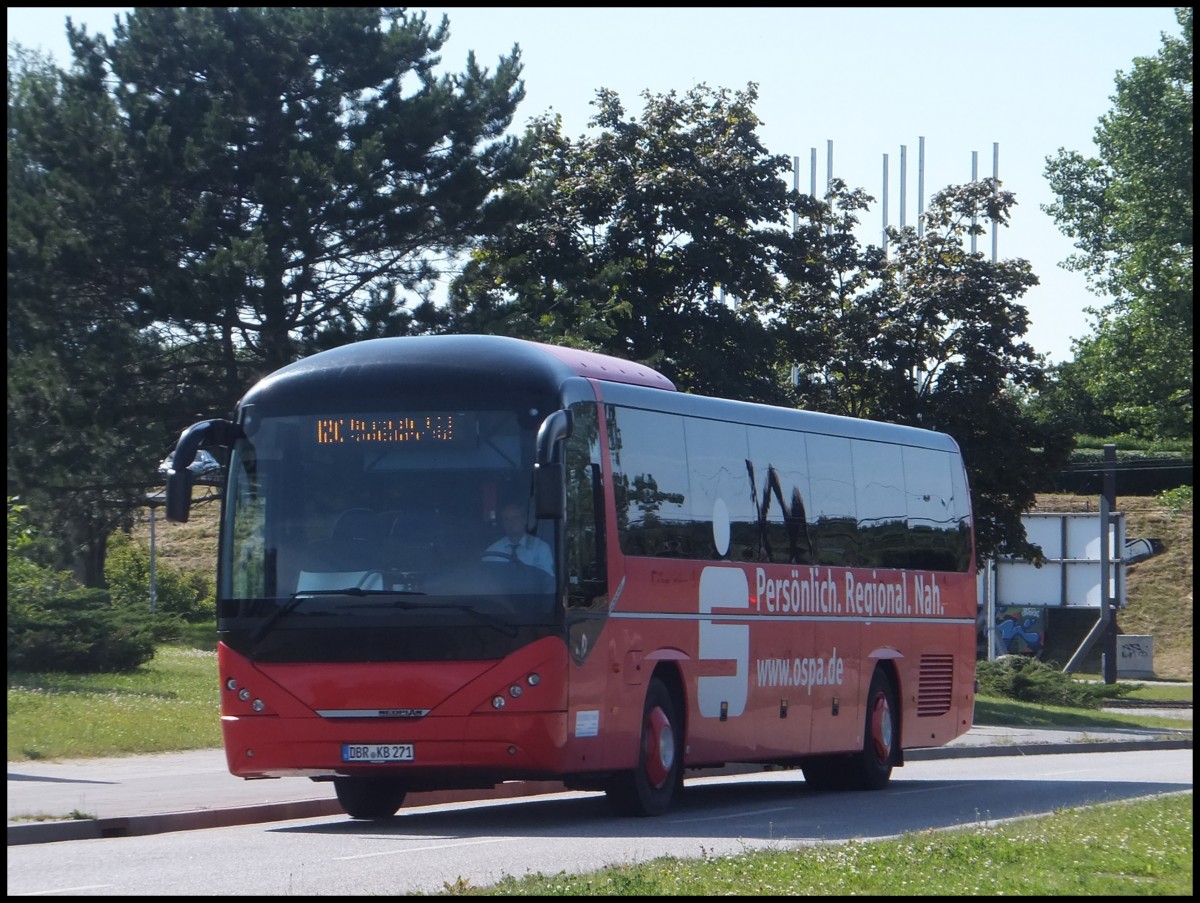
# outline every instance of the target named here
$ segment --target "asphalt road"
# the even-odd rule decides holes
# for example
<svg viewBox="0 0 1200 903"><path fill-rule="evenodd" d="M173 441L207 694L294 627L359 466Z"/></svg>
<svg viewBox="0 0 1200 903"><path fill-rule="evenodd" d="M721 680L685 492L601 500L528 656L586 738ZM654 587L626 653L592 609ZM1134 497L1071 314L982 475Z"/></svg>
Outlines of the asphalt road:
<svg viewBox="0 0 1200 903"><path fill-rule="evenodd" d="M8 845L133 836L342 814L331 785L300 778L247 781L229 775L222 750L207 750L120 758L8 763ZM1045 755L1096 750L1115 751L1162 748L1192 748L1191 731L1168 732L1133 729L1094 731L1040 730L977 726L945 747L906 752L907 762L949 758ZM409 795L405 809L440 803L518 797L562 791L561 783L515 783L501 785L493 792L425 793Z"/></svg>
<svg viewBox="0 0 1200 903"><path fill-rule="evenodd" d="M989 753L910 761L884 791L865 793L810 792L795 771L691 779L680 807L657 819L616 818L598 794L568 793L499 801L405 807L397 817L382 823L355 821L341 815L140 836L9 846L7 871L9 895L335 895L437 893L459 882L477 886L491 885L506 875L581 873L613 864L639 862L667 855L692 858L730 855L753 849L780 849L990 823L1052 812L1059 808L1191 791L1193 763L1191 748L1150 748L1126 751L993 754L1002 748L992 745Z"/></svg>

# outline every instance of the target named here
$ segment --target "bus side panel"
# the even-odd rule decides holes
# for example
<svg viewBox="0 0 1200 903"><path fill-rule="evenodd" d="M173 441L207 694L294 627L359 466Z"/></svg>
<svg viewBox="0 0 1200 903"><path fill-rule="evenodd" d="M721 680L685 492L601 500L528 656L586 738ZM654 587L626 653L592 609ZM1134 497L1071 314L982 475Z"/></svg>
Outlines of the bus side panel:
<svg viewBox="0 0 1200 903"><path fill-rule="evenodd" d="M864 629L861 623L850 620L812 622L813 646L813 664L808 676L806 692L811 691L812 719L812 744L809 752L820 753L858 750L862 748L865 721L864 702L871 664L862 662L861 639ZM882 627L883 632L889 632L889 627Z"/></svg>
<svg viewBox="0 0 1200 903"><path fill-rule="evenodd" d="M812 737L814 698L809 676L814 667L813 633L803 625L785 617L779 621L756 621L751 624L751 640L748 667L749 699L746 713L741 717L742 725L755 739L756 750L763 759L787 758L809 747Z"/></svg>

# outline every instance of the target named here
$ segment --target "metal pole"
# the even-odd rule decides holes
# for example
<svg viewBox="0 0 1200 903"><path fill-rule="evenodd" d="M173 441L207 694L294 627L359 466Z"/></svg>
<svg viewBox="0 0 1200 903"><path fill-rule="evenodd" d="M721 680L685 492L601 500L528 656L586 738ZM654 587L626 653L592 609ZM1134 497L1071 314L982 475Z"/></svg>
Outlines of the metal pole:
<svg viewBox="0 0 1200 903"><path fill-rule="evenodd" d="M156 579L156 524L155 505L151 502L150 509L150 544L149 577L150 609L151 614L156 613L157 594Z"/></svg>
<svg viewBox="0 0 1200 903"><path fill-rule="evenodd" d="M923 136L919 136L918 186L918 206L917 215L918 219L917 230L918 239L923 236L924 191L925 147L925 140Z"/></svg>
<svg viewBox="0 0 1200 903"><path fill-rule="evenodd" d="M977 237L974 233L974 228L977 223L977 217L972 216L971 221L972 232L970 238L970 254L975 255L977 248ZM972 183L978 181L978 151L972 151L971 179Z"/></svg>
<svg viewBox="0 0 1200 903"><path fill-rule="evenodd" d="M1103 677L1105 684L1114 684L1117 679L1117 630L1115 608L1111 590L1111 579L1113 570L1112 541L1112 511L1115 507L1115 478L1116 444L1104 444L1104 465L1102 503L1101 572L1102 587L1101 603L1107 615L1104 636Z"/></svg>
<svg viewBox="0 0 1200 903"><path fill-rule="evenodd" d="M826 196L830 193L832 187L833 175L833 142L830 138L827 142L827 177ZM827 227L827 237L832 235L832 221Z"/></svg>
<svg viewBox="0 0 1200 903"><path fill-rule="evenodd" d="M987 638L987 659L993 662L996 658L996 583L997 577L995 559L988 559L986 564L985 581L986 614L987 620L986 630Z"/></svg>
<svg viewBox="0 0 1200 903"><path fill-rule="evenodd" d="M793 183L793 190L798 196L799 192L799 156L793 156L793 163L794 174ZM794 236L798 231L798 212L793 209L792 220L792 230Z"/></svg>
<svg viewBox="0 0 1200 903"><path fill-rule="evenodd" d="M998 251L998 221L993 219L992 226L992 244L991 259L994 264L997 261ZM998 165L999 147L998 142L994 142L993 147L993 177L996 182L997 192L999 183L998 172Z"/></svg>
<svg viewBox="0 0 1200 903"><path fill-rule="evenodd" d="M884 153L882 156L882 176L883 180L882 201L882 248L885 255L887 255L888 247L888 237L887 233L888 221L888 154Z"/></svg>

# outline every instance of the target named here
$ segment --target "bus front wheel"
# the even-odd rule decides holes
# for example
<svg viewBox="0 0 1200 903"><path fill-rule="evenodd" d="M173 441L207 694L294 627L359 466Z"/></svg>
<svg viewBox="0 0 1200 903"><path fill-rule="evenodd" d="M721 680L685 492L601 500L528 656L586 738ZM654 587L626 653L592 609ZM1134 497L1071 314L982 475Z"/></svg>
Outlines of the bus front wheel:
<svg viewBox="0 0 1200 903"><path fill-rule="evenodd" d="M379 777L366 777L364 778L335 778L333 782L337 798L344 811L352 818L377 820L391 818L402 805L406 795L405 789L396 780Z"/></svg>
<svg viewBox="0 0 1200 903"><path fill-rule="evenodd" d="M652 679L648 688L641 725L637 766L633 771L620 774L608 785L606 794L612 808L618 815L651 816L661 815L669 809L682 783L682 746L681 723L674 697L662 680Z"/></svg>

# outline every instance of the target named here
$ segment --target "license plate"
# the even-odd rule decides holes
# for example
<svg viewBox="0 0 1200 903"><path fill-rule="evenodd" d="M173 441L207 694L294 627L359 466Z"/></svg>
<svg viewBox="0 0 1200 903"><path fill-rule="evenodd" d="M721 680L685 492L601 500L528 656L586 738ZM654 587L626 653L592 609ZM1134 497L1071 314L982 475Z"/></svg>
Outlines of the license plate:
<svg viewBox="0 0 1200 903"><path fill-rule="evenodd" d="M414 761L414 744L392 744L344 744L342 748L342 761L346 763L381 763L401 761Z"/></svg>

